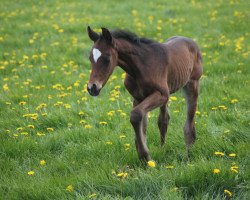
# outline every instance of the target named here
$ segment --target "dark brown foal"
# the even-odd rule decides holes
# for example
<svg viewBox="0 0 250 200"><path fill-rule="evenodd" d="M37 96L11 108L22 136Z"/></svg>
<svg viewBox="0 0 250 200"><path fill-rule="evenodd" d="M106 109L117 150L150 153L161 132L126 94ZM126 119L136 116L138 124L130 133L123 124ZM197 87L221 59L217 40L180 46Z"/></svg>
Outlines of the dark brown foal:
<svg viewBox="0 0 250 200"><path fill-rule="evenodd" d="M170 117L167 108L167 104L170 94L175 92L183 87L185 93L187 105L187 118L184 129L186 146L188 150L195 140L195 125L194 118L197 105L199 80L202 74L201 55L199 48L193 40L183 37L175 37L171 38L165 43L160 43L147 39L138 37L133 33L122 31L116 31L110 32L107 28L102 28L102 35L97 34L88 26L88 34L90 38L94 43L90 55L90 59L92 66L92 70L87 90L93 96L97 96L117 65L121 67L126 72L125 87L134 99L133 108L131 112L130 120L135 132L135 142L137 151L140 159L148 161L151 159L146 141L147 115L148 112L158 107L160 108L160 113L158 119L158 125L160 132L161 144L165 144L165 138Z"/></svg>

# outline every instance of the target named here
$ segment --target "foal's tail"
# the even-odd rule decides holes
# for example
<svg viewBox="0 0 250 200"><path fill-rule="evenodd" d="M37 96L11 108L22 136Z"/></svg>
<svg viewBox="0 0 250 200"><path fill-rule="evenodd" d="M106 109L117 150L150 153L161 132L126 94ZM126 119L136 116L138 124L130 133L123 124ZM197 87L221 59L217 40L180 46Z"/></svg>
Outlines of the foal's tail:
<svg viewBox="0 0 250 200"><path fill-rule="evenodd" d="M198 49L197 54L197 61L198 63L202 63L203 62L202 55L200 49Z"/></svg>
<svg viewBox="0 0 250 200"><path fill-rule="evenodd" d="M195 67L196 75L196 79L199 80L202 75L203 71L202 62L202 55L200 50L198 47L197 52L197 56L196 60L195 64L196 63L194 67Z"/></svg>

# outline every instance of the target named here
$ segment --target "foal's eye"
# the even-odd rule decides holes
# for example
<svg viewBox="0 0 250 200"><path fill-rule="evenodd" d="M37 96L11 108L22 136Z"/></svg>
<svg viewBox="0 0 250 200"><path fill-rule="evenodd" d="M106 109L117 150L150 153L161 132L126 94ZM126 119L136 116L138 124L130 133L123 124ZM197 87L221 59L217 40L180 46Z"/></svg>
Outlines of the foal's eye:
<svg viewBox="0 0 250 200"><path fill-rule="evenodd" d="M105 64L109 64L110 60L110 56L102 56L102 62Z"/></svg>

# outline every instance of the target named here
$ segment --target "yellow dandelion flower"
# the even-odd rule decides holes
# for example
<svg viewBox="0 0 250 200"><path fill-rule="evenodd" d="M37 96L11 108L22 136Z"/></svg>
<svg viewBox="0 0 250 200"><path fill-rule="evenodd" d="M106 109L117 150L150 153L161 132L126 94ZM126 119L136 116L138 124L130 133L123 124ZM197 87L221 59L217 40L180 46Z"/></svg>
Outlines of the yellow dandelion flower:
<svg viewBox="0 0 250 200"><path fill-rule="evenodd" d="M220 105L217 107L223 110L227 110L227 107L224 105Z"/></svg>
<svg viewBox="0 0 250 200"><path fill-rule="evenodd" d="M30 176L34 176L35 172L34 171L30 171L26 173Z"/></svg>
<svg viewBox="0 0 250 200"><path fill-rule="evenodd" d="M238 173L238 170L232 167L230 168L232 172L237 173Z"/></svg>
<svg viewBox="0 0 250 200"><path fill-rule="evenodd" d="M227 130L224 131L225 134L227 134L231 131L227 129Z"/></svg>
<svg viewBox="0 0 250 200"><path fill-rule="evenodd" d="M84 115L85 113L82 111L81 110L78 114L80 115Z"/></svg>
<svg viewBox="0 0 250 200"><path fill-rule="evenodd" d="M125 150L129 150L130 149L130 145L131 144L128 143L124 144L124 146Z"/></svg>
<svg viewBox="0 0 250 200"><path fill-rule="evenodd" d="M148 161L147 164L148 166L152 168L156 167L156 163L155 162L151 160L152 161Z"/></svg>
<svg viewBox="0 0 250 200"><path fill-rule="evenodd" d="M99 122L100 125L107 125L107 122L103 121Z"/></svg>
<svg viewBox="0 0 250 200"><path fill-rule="evenodd" d="M5 91L9 91L9 89L8 84L4 84L3 87L4 92Z"/></svg>
<svg viewBox="0 0 250 200"><path fill-rule="evenodd" d="M178 189L178 187L175 187L170 190L176 192Z"/></svg>
<svg viewBox="0 0 250 200"><path fill-rule="evenodd" d="M83 127L86 129L91 129L92 127L92 126L88 124Z"/></svg>
<svg viewBox="0 0 250 200"><path fill-rule="evenodd" d="M123 112L122 113L121 111L120 116L126 116L127 114Z"/></svg>
<svg viewBox="0 0 250 200"><path fill-rule="evenodd" d="M42 67L41 65L41 69L47 69L49 67L45 65L43 65Z"/></svg>
<svg viewBox="0 0 250 200"><path fill-rule="evenodd" d="M66 189L66 191L71 192L73 192L74 188L72 185L68 185Z"/></svg>
<svg viewBox="0 0 250 200"><path fill-rule="evenodd" d="M225 42L219 42L219 46L225 46Z"/></svg>
<svg viewBox="0 0 250 200"><path fill-rule="evenodd" d="M126 73L122 73L121 77L123 80L126 76Z"/></svg>
<svg viewBox="0 0 250 200"><path fill-rule="evenodd" d="M38 55L34 54L33 56L32 54L32 59L37 59L38 57Z"/></svg>
<svg viewBox="0 0 250 200"><path fill-rule="evenodd" d="M238 173L238 166L234 165L232 166L231 166L230 170L235 173Z"/></svg>
<svg viewBox="0 0 250 200"><path fill-rule="evenodd" d="M37 108L36 106L36 110L41 110L41 109L46 107L47 105L45 103L41 103Z"/></svg>
<svg viewBox="0 0 250 200"><path fill-rule="evenodd" d="M23 105L21 106L26 105L26 102L25 101L21 101L20 103L19 101L19 105Z"/></svg>
<svg viewBox="0 0 250 200"><path fill-rule="evenodd" d="M119 173L118 172L117 177L126 178L128 175L128 173L124 172L120 172L122 173Z"/></svg>
<svg viewBox="0 0 250 200"><path fill-rule="evenodd" d="M110 141L106 141L107 146L108 145L112 145L113 143Z"/></svg>
<svg viewBox="0 0 250 200"><path fill-rule="evenodd" d="M32 40L31 38L29 41L30 44L33 44L34 42L33 38Z"/></svg>
<svg viewBox="0 0 250 200"><path fill-rule="evenodd" d="M134 15L134 17L138 15L138 14L137 10L132 10L131 13L133 17Z"/></svg>
<svg viewBox="0 0 250 200"><path fill-rule="evenodd" d="M84 120L80 120L80 122L78 123L82 124L86 124L86 121Z"/></svg>
<svg viewBox="0 0 250 200"><path fill-rule="evenodd" d="M158 32L159 31L163 30L162 29L162 28L159 24L157 27Z"/></svg>
<svg viewBox="0 0 250 200"><path fill-rule="evenodd" d="M32 116L30 117L32 120L36 120L37 118L37 116Z"/></svg>
<svg viewBox="0 0 250 200"><path fill-rule="evenodd" d="M113 116L115 112L116 111L110 111L106 114L109 116Z"/></svg>
<svg viewBox="0 0 250 200"><path fill-rule="evenodd" d="M231 153L230 152L229 157L236 157L236 154L235 153Z"/></svg>
<svg viewBox="0 0 250 200"><path fill-rule="evenodd" d="M200 111L195 111L197 112L194 114L199 115L202 113Z"/></svg>
<svg viewBox="0 0 250 200"><path fill-rule="evenodd" d="M148 19L151 23L153 21L154 17L155 16L150 15L149 17L148 15Z"/></svg>
<svg viewBox="0 0 250 200"><path fill-rule="evenodd" d="M37 132L37 136L41 137L39 136L45 136L45 134L43 133Z"/></svg>
<svg viewBox="0 0 250 200"><path fill-rule="evenodd" d="M238 102L238 99L233 99L232 98L231 103L234 104Z"/></svg>
<svg viewBox="0 0 250 200"><path fill-rule="evenodd" d="M51 132L55 130L52 128L47 128L47 131Z"/></svg>
<svg viewBox="0 0 250 200"><path fill-rule="evenodd" d="M23 55L23 60L28 60L30 58L26 55Z"/></svg>
<svg viewBox="0 0 250 200"><path fill-rule="evenodd" d="M224 192L225 195L229 197L232 197L232 192L228 191L230 190L225 189Z"/></svg>
<svg viewBox="0 0 250 200"><path fill-rule="evenodd" d="M81 101L82 100L83 101L87 101L89 99L86 97L82 97Z"/></svg>
<svg viewBox="0 0 250 200"><path fill-rule="evenodd" d="M67 124L69 128L73 126L73 124L71 123L69 123Z"/></svg>
<svg viewBox="0 0 250 200"><path fill-rule="evenodd" d="M70 109L71 107L71 105L69 104L65 104L63 105L66 109Z"/></svg>
<svg viewBox="0 0 250 200"><path fill-rule="evenodd" d="M74 84L74 87L78 87L80 85L80 81L76 81Z"/></svg>
<svg viewBox="0 0 250 200"><path fill-rule="evenodd" d="M63 33L64 31L64 29L59 29L58 31L59 33Z"/></svg>
<svg viewBox="0 0 250 200"><path fill-rule="evenodd" d="M213 172L215 174L219 174L220 172L220 170L218 169L214 169Z"/></svg>
<svg viewBox="0 0 250 200"><path fill-rule="evenodd" d="M70 87L67 87L67 90L72 90L72 86L68 86Z"/></svg>
<svg viewBox="0 0 250 200"><path fill-rule="evenodd" d="M40 165L45 165L46 163L46 161L44 160L40 160L39 164L40 162Z"/></svg>
<svg viewBox="0 0 250 200"><path fill-rule="evenodd" d="M27 127L31 129L34 129L36 127L33 125L28 125Z"/></svg>
<svg viewBox="0 0 250 200"><path fill-rule="evenodd" d="M175 96L170 96L170 100L172 101L176 101L177 99L177 97Z"/></svg>
<svg viewBox="0 0 250 200"><path fill-rule="evenodd" d="M91 194L87 197L90 198L94 198L98 195L95 193Z"/></svg>
<svg viewBox="0 0 250 200"><path fill-rule="evenodd" d="M28 134L28 132L21 132L21 135L27 136Z"/></svg>
<svg viewBox="0 0 250 200"><path fill-rule="evenodd" d="M222 152L214 152L214 155L222 156L226 155Z"/></svg>
<svg viewBox="0 0 250 200"><path fill-rule="evenodd" d="M110 101L114 101L117 100L113 97L109 98Z"/></svg>

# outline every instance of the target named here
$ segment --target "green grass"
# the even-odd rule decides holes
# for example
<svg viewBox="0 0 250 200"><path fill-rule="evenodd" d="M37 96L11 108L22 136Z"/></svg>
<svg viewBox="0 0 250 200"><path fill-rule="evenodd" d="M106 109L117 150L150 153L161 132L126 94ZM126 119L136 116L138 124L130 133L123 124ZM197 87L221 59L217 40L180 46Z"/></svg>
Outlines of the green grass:
<svg viewBox="0 0 250 200"><path fill-rule="evenodd" d="M190 1L152 1L148 3L144 1L96 1L92 0L78 1L61 0L51 1L9 1L3 0L0 9L0 190L0 199L153 199L227 199L224 189L231 191L233 199L249 199L249 144L250 122L249 104L250 100L249 89L250 60L249 3L245 1L232 0ZM204 74L200 85L199 112L196 117L197 140L192 150L190 160L186 158L183 130L185 118L185 104L181 90L176 93L177 101L170 101L170 112L171 116L166 145L161 149L157 124L158 109L150 113L148 132L148 143L151 154L158 165L154 168L145 167L138 159L134 144L134 133L129 122L129 116L132 104L131 98L123 85L123 71L117 68L98 98L89 97L86 90L90 69L88 56L92 43L87 36L86 30L87 24L98 30L100 27L117 28L126 28L142 36L162 41L174 35L181 35L194 38L202 49L204 64ZM111 102L112 90L121 93ZM119 172L129 173L127 177L123 178L116 177ZM238 166L238 174L230 170L233 165ZM217 151L225 153L222 157L213 154ZM213 169L220 169L220 174L213 174ZM73 185L73 191L65 190L69 185ZM165 165L173 165L174 169L166 169ZM229 153L235 153L237 157L230 157ZM109 111L114 111L113 116L107 115ZM46 161L45 165L40 164L41 159ZM28 175L28 171L34 171L34 175ZM130 144L130 148L126 150L125 144ZM232 103L233 98L239 101ZM98 124L107 121L106 125ZM34 128L27 127L34 124ZM53 128L52 132L46 129Z"/></svg>

